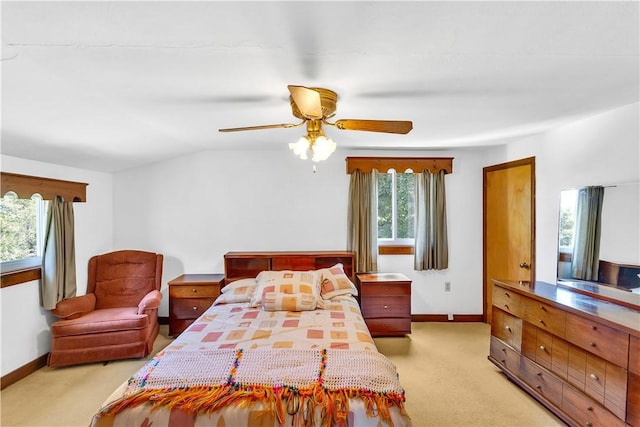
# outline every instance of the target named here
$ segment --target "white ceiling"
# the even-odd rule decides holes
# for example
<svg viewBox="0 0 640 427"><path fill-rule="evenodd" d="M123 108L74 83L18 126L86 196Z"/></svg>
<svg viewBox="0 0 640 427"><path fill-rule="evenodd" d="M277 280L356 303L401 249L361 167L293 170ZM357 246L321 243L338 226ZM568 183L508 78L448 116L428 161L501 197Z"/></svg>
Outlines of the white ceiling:
<svg viewBox="0 0 640 427"><path fill-rule="evenodd" d="M498 144L639 100L639 2L612 2L426 2L94 2L1 2L2 38L2 154L103 171L117 171L200 150L260 148L288 152L287 142L293 142L304 132L302 128L220 133L218 128L297 122L289 108L287 84L326 87L339 93L336 118L412 120L415 128L406 136L324 128L340 147L361 148L443 149Z"/></svg>

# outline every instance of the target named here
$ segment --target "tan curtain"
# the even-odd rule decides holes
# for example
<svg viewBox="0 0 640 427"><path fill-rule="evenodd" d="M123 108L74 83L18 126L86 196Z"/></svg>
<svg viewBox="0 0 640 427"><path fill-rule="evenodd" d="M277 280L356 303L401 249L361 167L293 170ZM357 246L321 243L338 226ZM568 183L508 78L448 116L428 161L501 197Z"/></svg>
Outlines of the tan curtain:
<svg viewBox="0 0 640 427"><path fill-rule="evenodd" d="M442 170L435 174L428 171L415 174L416 186L416 231L414 257L414 270L442 270L448 268L448 244L446 210L445 183L445 171Z"/></svg>
<svg viewBox="0 0 640 427"><path fill-rule="evenodd" d="M351 175L350 180L348 215L348 236L347 249L356 253L355 272L368 272L377 270L378 237L377 228L377 189L376 185L377 171L374 170L370 173L363 173L359 170L355 170Z"/></svg>
<svg viewBox="0 0 640 427"><path fill-rule="evenodd" d="M57 197L49 203L49 209L42 262L41 287L41 304L43 308L50 310L56 307L58 302L76 295L76 281L74 235L74 223L73 202L65 202L61 197Z"/></svg>
<svg viewBox="0 0 640 427"><path fill-rule="evenodd" d="M601 231L601 214L604 195L604 188L600 186L579 188L577 204L575 233L571 267L572 278L584 280L598 280L600 239Z"/></svg>

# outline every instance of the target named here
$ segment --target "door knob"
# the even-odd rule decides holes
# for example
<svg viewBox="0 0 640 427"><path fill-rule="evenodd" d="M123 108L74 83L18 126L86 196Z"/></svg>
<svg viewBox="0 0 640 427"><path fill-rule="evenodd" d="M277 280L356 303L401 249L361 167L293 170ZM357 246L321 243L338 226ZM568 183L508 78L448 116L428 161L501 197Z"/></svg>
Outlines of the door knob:
<svg viewBox="0 0 640 427"><path fill-rule="evenodd" d="M527 262L523 262L519 264L520 268L529 269L530 267L530 266Z"/></svg>

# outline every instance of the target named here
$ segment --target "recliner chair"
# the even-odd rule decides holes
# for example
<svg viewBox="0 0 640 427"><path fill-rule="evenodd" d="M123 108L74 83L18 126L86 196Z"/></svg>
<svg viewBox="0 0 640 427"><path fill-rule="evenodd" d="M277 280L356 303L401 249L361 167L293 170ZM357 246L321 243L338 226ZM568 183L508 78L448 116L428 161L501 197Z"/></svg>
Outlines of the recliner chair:
<svg viewBox="0 0 640 427"><path fill-rule="evenodd" d="M91 257L88 266L88 281L86 295L74 297L59 302L52 313L61 319L51 324L52 346L47 365L54 367L94 362L100 362L121 359L146 357L151 351L159 330L158 316L157 312L162 296L160 292L162 274L163 254L133 250L121 250Z"/></svg>

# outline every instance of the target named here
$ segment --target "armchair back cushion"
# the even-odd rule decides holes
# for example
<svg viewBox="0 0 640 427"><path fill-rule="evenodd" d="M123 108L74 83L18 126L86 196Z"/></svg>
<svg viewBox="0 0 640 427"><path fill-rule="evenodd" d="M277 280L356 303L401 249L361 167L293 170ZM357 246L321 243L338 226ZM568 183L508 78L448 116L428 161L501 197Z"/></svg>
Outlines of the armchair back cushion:
<svg viewBox="0 0 640 427"><path fill-rule="evenodd" d="M96 309L131 307L136 307L145 296L153 290L160 290L162 269L162 255L140 251L124 250L92 257L89 262L89 268L87 293L94 293L96 297Z"/></svg>

